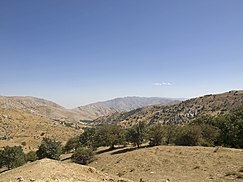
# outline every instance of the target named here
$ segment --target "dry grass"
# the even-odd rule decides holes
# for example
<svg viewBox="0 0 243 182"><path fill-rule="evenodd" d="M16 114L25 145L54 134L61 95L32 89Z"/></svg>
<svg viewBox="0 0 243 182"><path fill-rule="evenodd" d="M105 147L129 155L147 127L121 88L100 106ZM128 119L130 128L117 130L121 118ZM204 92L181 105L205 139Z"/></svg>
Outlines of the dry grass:
<svg viewBox="0 0 243 182"><path fill-rule="evenodd" d="M173 181L185 181L189 182L208 181L242 181L242 175L239 168L243 163L243 159L242 157L243 151L235 149L222 148L216 153L214 152L215 148L195 147L165 146L158 146L160 147L145 148L132 150L128 148L121 149L117 149L113 151L104 152L97 155L97 160L91 163L90 166L94 167L99 170L136 181L136 182L142 180L146 182L159 182L168 180ZM226 175L228 171L237 171L235 175Z"/></svg>

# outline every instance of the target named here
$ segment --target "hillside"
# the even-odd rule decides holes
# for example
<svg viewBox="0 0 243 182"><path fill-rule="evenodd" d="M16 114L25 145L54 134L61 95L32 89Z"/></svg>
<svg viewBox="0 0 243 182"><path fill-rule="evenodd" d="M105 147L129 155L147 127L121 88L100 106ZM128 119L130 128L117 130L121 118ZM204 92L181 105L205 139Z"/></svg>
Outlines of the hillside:
<svg viewBox="0 0 243 182"><path fill-rule="evenodd" d="M51 137L63 142L68 140L69 138L80 134L81 130L77 128L77 129L56 123L49 119L45 117L29 113L16 109L6 109L0 108L0 148L7 145L13 146L18 145L24 144L23 145L25 151L31 150L35 150L40 143L43 137Z"/></svg>
<svg viewBox="0 0 243 182"><path fill-rule="evenodd" d="M24 112L25 113L30 113L34 115L47 117L48 118L53 120L57 120L69 122L74 122L78 121L82 117L79 113L72 110L65 109L65 108L53 102L43 99L32 97L26 96L28 97L14 96L12 97L0 96L0 108L5 109L13 109Z"/></svg>
<svg viewBox="0 0 243 182"><path fill-rule="evenodd" d="M11 96L13 97L0 96L0 108L5 109L13 109L18 110L23 112L45 117L60 123L65 123L63 122L72 123L76 123L82 120L93 120L99 117L108 115L116 112L120 112L129 111L141 107L150 105L165 104L173 102L179 102L175 99L159 98L132 97L118 98L102 102L99 102L83 106L73 109L67 109L53 102L43 99L28 96L24 97L20 96Z"/></svg>
<svg viewBox="0 0 243 182"><path fill-rule="evenodd" d="M153 97L125 97L123 98L118 98L102 102L99 102L83 106L77 107L79 108L74 109L74 111L77 111L90 120L92 120L102 116L104 116L115 113L126 112L139 108L146 106L152 105L165 104L180 102L180 100L178 99L163 98Z"/></svg>
<svg viewBox="0 0 243 182"><path fill-rule="evenodd" d="M97 160L91 163L90 166L107 173L130 179L136 182L144 181L145 182L162 182L169 181L192 182L213 181L217 182L221 181L228 182L233 181L237 182L243 181L243 160L242 156L243 150L239 149L220 148L218 149L210 147L191 147L169 146L160 146L156 147L136 149L128 148L118 149L106 152L101 152L97 156Z"/></svg>
<svg viewBox="0 0 243 182"><path fill-rule="evenodd" d="M129 112L117 113L107 116L98 118L93 122L97 124L106 123L119 123L126 126L129 126L140 121L144 121L150 123L158 122L166 124L167 123L179 124L188 122L191 119L195 117L207 114L211 115L215 115L226 112L242 105L243 105L243 91L230 91L230 92L219 94L212 95L212 94L187 100L176 104L170 105L164 105L150 106L137 109Z"/></svg>
<svg viewBox="0 0 243 182"><path fill-rule="evenodd" d="M52 160L48 159L41 159L43 160L36 161L17 168L0 174L0 181L3 182L18 181L17 178L22 177L24 181L30 181L31 179L36 182L72 182L76 182L80 181L85 182L98 182L105 181L124 182L128 182L131 180L125 180L125 179L103 173L91 167L81 165L72 163L66 163Z"/></svg>

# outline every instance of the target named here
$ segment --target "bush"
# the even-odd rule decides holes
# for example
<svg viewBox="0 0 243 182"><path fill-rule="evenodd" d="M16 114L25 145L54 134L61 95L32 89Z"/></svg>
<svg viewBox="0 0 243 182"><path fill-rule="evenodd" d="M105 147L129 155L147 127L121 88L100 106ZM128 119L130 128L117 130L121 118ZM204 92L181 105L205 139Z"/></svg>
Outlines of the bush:
<svg viewBox="0 0 243 182"><path fill-rule="evenodd" d="M25 155L21 146L16 146L12 147L6 146L0 153L1 157L0 158L0 164L1 166L5 166L9 169L15 168L20 166L26 163L25 159Z"/></svg>
<svg viewBox="0 0 243 182"><path fill-rule="evenodd" d="M61 143L52 139L48 138L43 138L43 139L40 146L39 147L39 148L36 153L39 159L46 158L48 158L58 160L60 159L60 156L62 152L62 148Z"/></svg>
<svg viewBox="0 0 243 182"><path fill-rule="evenodd" d="M31 162L35 161L39 158L38 157L35 151L31 151L27 153L25 157L26 157L26 161L29 162L27 161Z"/></svg>
<svg viewBox="0 0 243 182"><path fill-rule="evenodd" d="M71 157L71 160L76 163L85 165L91 162L91 160L92 162L94 158L94 154L92 150L93 149L81 147L77 149Z"/></svg>

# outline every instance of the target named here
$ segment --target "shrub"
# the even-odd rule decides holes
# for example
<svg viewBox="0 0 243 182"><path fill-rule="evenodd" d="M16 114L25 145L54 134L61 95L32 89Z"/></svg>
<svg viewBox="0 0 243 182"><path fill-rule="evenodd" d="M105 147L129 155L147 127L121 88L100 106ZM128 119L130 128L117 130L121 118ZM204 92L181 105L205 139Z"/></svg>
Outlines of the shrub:
<svg viewBox="0 0 243 182"><path fill-rule="evenodd" d="M91 162L94 158L94 154L92 149L90 148L81 147L77 149L71 157L71 160L76 163L85 165Z"/></svg>
<svg viewBox="0 0 243 182"><path fill-rule="evenodd" d="M31 151L27 153L25 157L26 157L26 161L32 162L37 160L38 158L38 157L35 151Z"/></svg>
<svg viewBox="0 0 243 182"><path fill-rule="evenodd" d="M25 155L21 146L16 146L12 147L6 146L0 153L1 156L0 163L1 166L5 166L9 169L15 168L20 166L26 163L25 159Z"/></svg>
<svg viewBox="0 0 243 182"><path fill-rule="evenodd" d="M59 160L62 150L62 148L61 143L52 139L48 138L43 138L43 139L40 146L39 147L39 148L36 153L39 159L45 158L56 159L54 160Z"/></svg>

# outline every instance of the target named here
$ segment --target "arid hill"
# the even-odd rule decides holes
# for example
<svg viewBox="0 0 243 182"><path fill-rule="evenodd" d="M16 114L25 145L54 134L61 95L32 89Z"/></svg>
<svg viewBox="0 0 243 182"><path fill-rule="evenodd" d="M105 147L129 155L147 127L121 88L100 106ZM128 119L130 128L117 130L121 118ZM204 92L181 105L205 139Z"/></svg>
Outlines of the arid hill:
<svg viewBox="0 0 243 182"><path fill-rule="evenodd" d="M17 145L22 145L25 151L31 150L35 150L40 143L43 137L51 137L63 142L68 140L69 138L80 134L81 130L70 127L56 123L46 117L40 115L36 115L16 109L6 109L0 108L0 147L8 145L12 146Z"/></svg>
<svg viewBox="0 0 243 182"><path fill-rule="evenodd" d="M170 105L164 105L150 106L133 110L129 112L117 113L107 116L98 118L93 122L97 124L106 123L118 123L122 125L129 126L140 121L144 121L149 123L153 123L158 122L165 124L176 124L187 123L189 120L198 116L209 114L210 115L216 115L220 113L224 113L229 111L242 105L243 105L243 91L232 91L225 93L212 95L212 94L187 100L176 104Z"/></svg>
<svg viewBox="0 0 243 182"><path fill-rule="evenodd" d="M130 182L130 180L123 179L117 176L107 174L99 171L92 167L85 166L73 163L69 163L47 159L41 159L43 160L36 161L32 163L29 163L25 165L12 170L7 171L0 174L0 182L18 182L17 178L21 178L25 181L46 182L100 182L104 181L123 182Z"/></svg>
<svg viewBox="0 0 243 182"><path fill-rule="evenodd" d="M243 157L242 159L243 150L241 149L220 148L214 147L199 147L165 146L156 146L158 147L153 147L137 149L130 148L128 147L105 152L99 151L100 154L97 155L97 160L93 162L89 165L103 172L119 176L130 179L136 182L144 181L145 182L186 182L206 182L210 181L217 182L223 181L228 182L234 181L237 182L243 181Z"/></svg>

